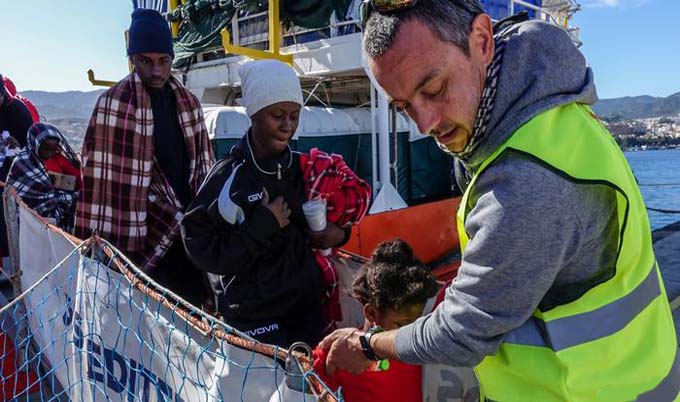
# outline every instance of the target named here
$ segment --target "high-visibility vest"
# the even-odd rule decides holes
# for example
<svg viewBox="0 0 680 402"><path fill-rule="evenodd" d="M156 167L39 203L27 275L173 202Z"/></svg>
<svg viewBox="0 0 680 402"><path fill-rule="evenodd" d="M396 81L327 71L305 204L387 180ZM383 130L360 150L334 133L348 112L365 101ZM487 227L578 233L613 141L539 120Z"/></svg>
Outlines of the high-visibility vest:
<svg viewBox="0 0 680 402"><path fill-rule="evenodd" d="M505 402L568 402L649 401L658 402L680 400L680 363L678 359L676 339L670 308L653 250L650 228L643 199L625 157L612 137L587 106L574 103L546 111L526 123L484 161L476 172L465 192L457 216L458 228L463 254L469 238L464 228L466 215L473 207L470 197L476 182L485 169L506 152L511 151L526 155L568 180L578 183L607 185L616 192L619 231L619 251L613 276L586 291L581 297L545 311L537 309L526 323L508 333L496 354L487 357L475 368L480 384L482 400Z"/></svg>

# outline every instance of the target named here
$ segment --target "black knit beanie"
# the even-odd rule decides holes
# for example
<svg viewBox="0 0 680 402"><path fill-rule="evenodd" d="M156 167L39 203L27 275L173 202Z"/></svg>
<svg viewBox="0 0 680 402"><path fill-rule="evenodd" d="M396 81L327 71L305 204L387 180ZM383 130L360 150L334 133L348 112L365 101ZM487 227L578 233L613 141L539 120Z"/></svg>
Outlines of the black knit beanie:
<svg viewBox="0 0 680 402"><path fill-rule="evenodd" d="M160 53L169 54L174 57L172 37L168 21L157 11L150 9L141 9L134 10L131 16L131 24L129 30L129 36L128 57L140 53Z"/></svg>

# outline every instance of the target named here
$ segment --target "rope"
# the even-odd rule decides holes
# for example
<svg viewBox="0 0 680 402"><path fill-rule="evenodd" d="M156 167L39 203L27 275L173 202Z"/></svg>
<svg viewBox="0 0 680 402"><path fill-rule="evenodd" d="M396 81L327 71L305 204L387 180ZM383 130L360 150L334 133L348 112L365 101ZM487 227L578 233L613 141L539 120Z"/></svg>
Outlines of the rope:
<svg viewBox="0 0 680 402"><path fill-rule="evenodd" d="M680 308L680 296L678 296L670 302L670 306L672 311L675 311L679 306Z"/></svg>
<svg viewBox="0 0 680 402"><path fill-rule="evenodd" d="M46 273L27 289L20 294L15 297L11 302L1 308L0 309L0 314L1 314L8 310L20 301L24 299L28 295L43 282L47 280L54 272L60 269L62 265L75 254L80 253L91 245L91 241L87 240L82 243L76 247L67 255L52 268Z"/></svg>
<svg viewBox="0 0 680 402"><path fill-rule="evenodd" d="M73 259L79 255L88 255L88 249L99 267L113 270L122 273L129 285L124 280L109 293L99 295L102 303L109 303L106 308L112 308L112 314L118 314L117 297L130 297L133 288L143 293L142 304L137 304L136 298L130 299L130 308L149 309L148 300L158 301L158 306L149 311L159 320L157 324L150 323L151 327L158 325L170 326L168 340L175 336L190 337L183 354L169 354L169 350L156 350L155 338L140 337L139 328L126 326L133 321L123 320L118 315L119 333L111 335L117 345L133 345L139 342L139 350L150 350L149 367L153 365L158 356L168 360L164 372L152 373L140 364L126 367L134 376L145 375L166 378L172 370L182 370L184 357L197 363L203 354L226 364L232 364L245 372L241 392L241 401L244 396L245 382L250 371L264 369L273 370L273 382L277 388L283 383L276 377L279 369L286 370L279 362L291 357L300 368L300 373L311 373L312 363L309 353L303 354L296 350L288 351L275 346L261 343L191 305L179 296L157 284L108 242L95 236L83 241L74 238L45 222L43 218L33 216L49 234L48 241L51 246L46 249L54 257L55 236L62 236L70 242L78 243L64 258L59 257L55 266L46 269L45 273L27 289L0 310L0 323L4 331L9 326L27 324L29 320L37 320L37 333L28 332L16 346L16 351L26 358L21 363L21 370L30 365L38 364L39 369L34 369L42 386L48 387L52 382L52 392L41 389L37 400L47 400L53 395L69 394L74 387L87 380L79 377L73 378L67 374L65 390L55 386L56 372L69 364L70 358L54 364L48 364L44 357L50 344L50 338L44 339L36 338L39 342L35 344L38 349L22 351L28 343L33 345L33 339L40 334L50 333L52 347L68 339L70 332L53 333L54 318L68 326L72 324L95 330L90 340L103 345L101 336L92 325L96 320L97 308L88 312L94 316L82 316L82 321L75 321L73 301L59 306L50 305L50 312L53 306L56 312L46 322L41 312L42 306L54 297L60 299L64 290L73 293L74 301L81 294L97 298L98 288L88 289L73 288L78 274L70 271L79 262ZM316 375L302 376L303 388L312 391L318 398L308 398L322 402L339 402L335 396ZM62 282L55 284L53 289L36 290L67 265L71 261L67 279L56 277ZM245 354L237 360L231 360L229 349L221 349L228 344L244 352L251 352L249 363ZM182 393L187 384L188 377L181 377L181 387L176 389L158 388L160 383L155 383L157 391ZM11 400L34 391L28 387L19 389L16 384ZM87 350L89 358L102 362L101 346L99 350ZM196 384L197 392L210 393L210 385L201 380ZM257 355L273 358L273 363L254 364ZM95 382L88 383L104 394L102 379L94 378ZM205 341L195 340L189 328L205 337ZM0 350L0 362L4 361L11 351ZM172 316L163 319L160 308L167 308ZM28 300L31 310L25 311L18 309ZM212 347L217 340L224 340L217 352ZM195 353L198 349L188 347L190 342L200 347L200 353ZM98 269L93 280L97 281L101 274ZM124 359L112 349L113 356ZM3 377L3 383L15 380ZM236 378L233 385L234 390L238 386ZM14 195L10 190L5 195Z"/></svg>
<svg viewBox="0 0 680 402"><path fill-rule="evenodd" d="M646 183L644 184L638 184L638 186L643 187L671 187L680 186L680 183Z"/></svg>
<svg viewBox="0 0 680 402"><path fill-rule="evenodd" d="M638 184L638 186L643 187L673 187L680 186L680 183L645 183L643 184ZM680 210L663 209L657 208L647 207L648 210L661 213L672 214L680 214Z"/></svg>
<svg viewBox="0 0 680 402"><path fill-rule="evenodd" d="M656 212L671 214L680 214L680 210L676 210L662 209L657 208L647 207L648 210Z"/></svg>
<svg viewBox="0 0 680 402"><path fill-rule="evenodd" d="M15 280L21 277L22 273L21 271L16 272L12 274L10 274L1 267L0 268L0 274L4 275L6 277L11 281Z"/></svg>

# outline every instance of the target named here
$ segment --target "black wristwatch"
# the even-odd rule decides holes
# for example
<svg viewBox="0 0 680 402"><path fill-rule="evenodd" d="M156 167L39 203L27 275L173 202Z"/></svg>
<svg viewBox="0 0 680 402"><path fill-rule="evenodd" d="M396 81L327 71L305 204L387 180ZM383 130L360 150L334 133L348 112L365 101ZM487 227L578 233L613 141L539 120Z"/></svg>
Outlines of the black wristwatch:
<svg viewBox="0 0 680 402"><path fill-rule="evenodd" d="M383 360L377 356L374 351L370 344L370 340L373 335L380 332L383 332L383 328L375 326L371 328L359 337L360 342L362 351L366 357L370 360L374 361L378 361Z"/></svg>

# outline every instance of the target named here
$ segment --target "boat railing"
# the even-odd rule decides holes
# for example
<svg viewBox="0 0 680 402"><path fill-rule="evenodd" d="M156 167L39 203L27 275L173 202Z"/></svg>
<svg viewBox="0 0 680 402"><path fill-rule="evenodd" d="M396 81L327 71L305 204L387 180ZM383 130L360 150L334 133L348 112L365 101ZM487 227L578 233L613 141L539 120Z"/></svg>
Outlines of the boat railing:
<svg viewBox="0 0 680 402"><path fill-rule="evenodd" d="M322 39L334 38L361 32L360 21L355 18L351 18L344 20L338 20L333 12L329 25L319 28L305 28L293 26L283 31L282 40L282 47L316 41ZM268 39L268 11L243 15L235 14L231 22L231 36L234 45L249 47L262 50L267 49ZM533 18L557 25L567 30L576 43L580 43L578 38L579 34L578 28L569 25L569 18L571 14L569 9L559 10L550 9L533 4L523 0L509 0L508 7L509 16L523 9L532 11Z"/></svg>
<svg viewBox="0 0 680 402"><path fill-rule="evenodd" d="M231 25L231 35L234 45L239 46L253 47L261 50L267 47L268 39L268 13L264 11L256 13L240 16L236 15L232 18ZM339 21L333 12L329 25L319 28L306 28L293 26L283 31L283 46L291 45L315 41L321 39L333 38L359 32L361 31L359 20L351 19Z"/></svg>
<svg viewBox="0 0 680 402"><path fill-rule="evenodd" d="M527 9L532 11L535 15L534 19L541 20L561 27L567 31L575 43L580 47L579 32L580 34L579 28L575 27L569 25L569 20L574 11L578 11L578 5L574 8L570 7L566 7L562 9L555 10L533 4L523 0L509 0L509 15L513 15L520 9Z"/></svg>
<svg viewBox="0 0 680 402"><path fill-rule="evenodd" d="M550 13L543 8L534 4L521 0L510 0L509 5L509 14L511 15L515 13L516 9L520 6L534 11L536 16L535 19L540 19L540 20L558 25L564 26L564 22L559 20L561 19Z"/></svg>
<svg viewBox="0 0 680 402"><path fill-rule="evenodd" d="M55 226L21 201L12 187L6 187L3 194L3 205L8 231L10 262L0 270L12 283L14 296L0 304L0 368L2 372L0 400L63 401L183 400L236 399L251 401L301 402L305 401L334 402L340 401L312 370L311 352L294 347L287 350L260 342L188 302L156 282L107 241L95 235L85 240L78 239Z"/></svg>

